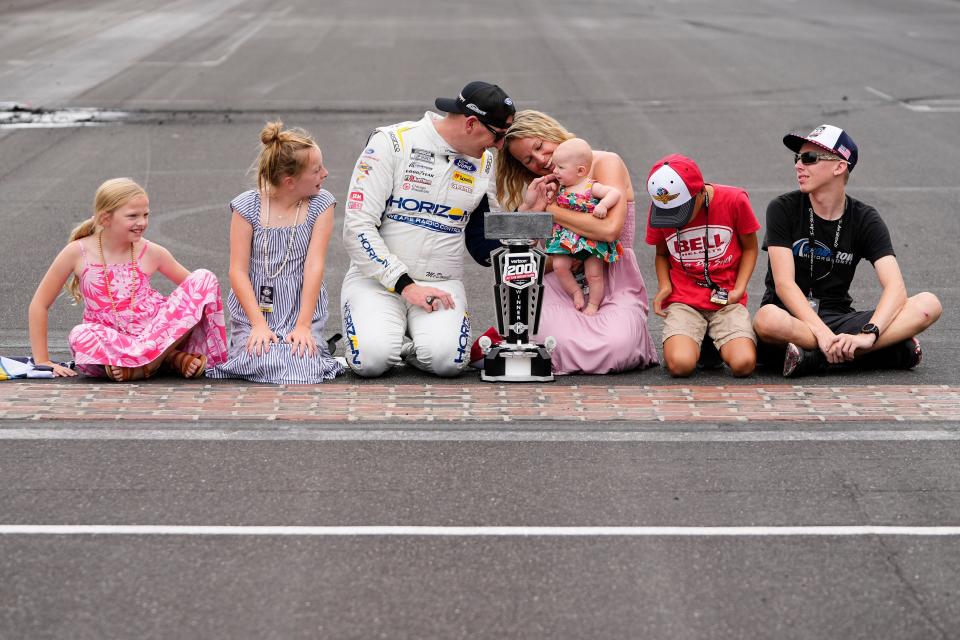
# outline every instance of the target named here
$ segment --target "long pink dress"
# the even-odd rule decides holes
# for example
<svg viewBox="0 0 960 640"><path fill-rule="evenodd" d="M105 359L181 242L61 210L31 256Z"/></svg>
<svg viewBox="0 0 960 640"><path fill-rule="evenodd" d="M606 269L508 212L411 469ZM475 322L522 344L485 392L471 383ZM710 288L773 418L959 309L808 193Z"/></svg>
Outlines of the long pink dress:
<svg viewBox="0 0 960 640"><path fill-rule="evenodd" d="M544 280L544 295L539 331L535 339L541 341L548 336L556 337L557 346L552 355L552 365L554 374L588 373L599 374L649 367L658 363L658 355L648 328L648 296L633 248L635 228L635 211L633 201L627 204L627 213L620 239L624 253L615 263L604 265L604 299L596 315L590 316L576 310L570 297L563 289L554 273L547 274Z"/></svg>
<svg viewBox="0 0 960 640"><path fill-rule="evenodd" d="M68 339L79 372L89 376L105 377L104 365L138 367L156 360L171 345L189 332L187 339L178 347L182 351L207 355L209 367L226 361L227 349L224 317L218 280L213 273L204 269L195 270L166 298L150 286L150 276L126 264L103 265L90 262L81 242L84 266L79 280L85 307L82 324L72 328ZM108 277L116 308L116 316L106 287L105 277ZM130 291L135 288L135 309L130 309ZM149 242L145 240L138 261L142 258ZM135 282L131 277L138 274L140 280Z"/></svg>

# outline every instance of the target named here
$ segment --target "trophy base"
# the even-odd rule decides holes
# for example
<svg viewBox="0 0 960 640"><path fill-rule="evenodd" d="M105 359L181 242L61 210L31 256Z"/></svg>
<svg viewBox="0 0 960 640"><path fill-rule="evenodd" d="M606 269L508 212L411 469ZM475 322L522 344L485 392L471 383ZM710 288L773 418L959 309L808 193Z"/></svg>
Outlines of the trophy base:
<svg viewBox="0 0 960 640"><path fill-rule="evenodd" d="M481 373L481 380L488 382L550 382L555 380L551 370L552 357L544 346L536 344L508 344L502 343L491 348L485 355L483 369Z"/></svg>

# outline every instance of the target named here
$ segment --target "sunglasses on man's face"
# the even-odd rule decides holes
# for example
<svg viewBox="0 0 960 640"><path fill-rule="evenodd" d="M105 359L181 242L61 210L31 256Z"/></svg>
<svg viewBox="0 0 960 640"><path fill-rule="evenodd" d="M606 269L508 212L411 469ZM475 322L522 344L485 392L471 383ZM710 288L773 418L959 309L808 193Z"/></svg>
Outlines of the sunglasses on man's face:
<svg viewBox="0 0 960 640"><path fill-rule="evenodd" d="M795 165L798 161L805 165L810 165L815 164L821 160L836 161L845 161L844 159L835 155L824 153L820 153L812 151L808 151L795 154Z"/></svg>
<svg viewBox="0 0 960 640"><path fill-rule="evenodd" d="M494 143L498 142L505 137L507 131L494 128L491 126L478 119L478 122L484 126L490 133L494 135Z"/></svg>

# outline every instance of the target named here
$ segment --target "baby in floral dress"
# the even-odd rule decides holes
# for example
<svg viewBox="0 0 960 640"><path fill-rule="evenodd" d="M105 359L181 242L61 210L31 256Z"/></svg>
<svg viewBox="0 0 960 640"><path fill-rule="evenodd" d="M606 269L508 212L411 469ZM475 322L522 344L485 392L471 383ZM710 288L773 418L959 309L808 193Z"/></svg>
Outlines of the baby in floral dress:
<svg viewBox="0 0 960 640"><path fill-rule="evenodd" d="M619 241L609 242L590 239L555 223L553 237L548 241L545 251L552 256L553 270L564 289L571 297L577 310L581 310L588 315L595 315L604 297L603 264L615 262L623 252ZM559 184L556 200L557 204L564 208L600 218L605 217L610 208L617 204L622 194L617 189L595 182L592 177L593 151L585 140L574 138L560 143L553 154L554 174ZM589 289L589 303L585 305L583 292L572 271L573 260L583 260L585 278Z"/></svg>

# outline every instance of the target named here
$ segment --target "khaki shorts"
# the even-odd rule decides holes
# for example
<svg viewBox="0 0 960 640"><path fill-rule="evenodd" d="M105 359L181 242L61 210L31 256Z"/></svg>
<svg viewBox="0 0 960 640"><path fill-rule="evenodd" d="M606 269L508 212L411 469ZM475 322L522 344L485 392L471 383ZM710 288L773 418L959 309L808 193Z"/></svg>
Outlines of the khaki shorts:
<svg viewBox="0 0 960 640"><path fill-rule="evenodd" d="M748 338L756 344L757 340L751 324L749 312L743 304L736 303L715 311L698 310L684 304L674 302L667 307L667 316L664 322L663 335L663 342L676 335L682 335L693 339L700 346L705 335L710 335L718 351L725 343L737 338Z"/></svg>

